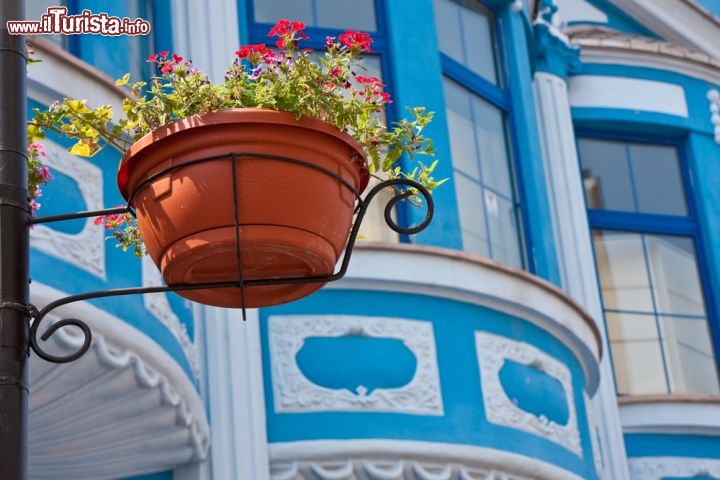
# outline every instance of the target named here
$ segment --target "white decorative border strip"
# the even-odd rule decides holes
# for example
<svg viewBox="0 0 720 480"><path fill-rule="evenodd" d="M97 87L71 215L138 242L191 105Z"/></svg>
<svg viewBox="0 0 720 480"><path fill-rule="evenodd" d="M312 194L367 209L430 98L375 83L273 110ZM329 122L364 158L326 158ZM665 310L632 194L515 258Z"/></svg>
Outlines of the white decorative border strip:
<svg viewBox="0 0 720 480"><path fill-rule="evenodd" d="M471 445L384 439L367 439L363 440L325 440L273 443L269 445L271 476L272 480L339 480L366 478L370 480L531 480L581 480L582 477L559 466L518 453ZM333 472L339 473L337 477L332 476Z"/></svg>
<svg viewBox="0 0 720 480"><path fill-rule="evenodd" d="M564 364L529 344L486 332L476 331L475 336L477 355L480 371L482 392L487 420L494 424L515 428L532 434L541 436L560 445L582 457L582 452L570 371ZM506 360L511 360L521 364L534 367L559 381L562 386L568 408L568 421L566 425L560 425L543 416L538 417L521 409L508 397L499 378L499 373Z"/></svg>
<svg viewBox="0 0 720 480"><path fill-rule="evenodd" d="M93 225L93 218L87 218L82 230L76 234L62 232L41 224L35 226L30 230L31 246L40 251L57 258L63 262L71 264L104 280L106 279L105 250L105 228ZM43 161L48 167L73 179L76 183L88 210L99 210L103 208L103 182L101 169L82 158L69 154L64 148L51 140L44 141L46 156ZM38 201L42 204L42 196Z"/></svg>
<svg viewBox="0 0 720 480"><path fill-rule="evenodd" d="M711 122L713 126L713 131L714 139L716 143L720 144L720 91L714 89L710 89L707 94L707 98L710 103Z"/></svg>
<svg viewBox="0 0 720 480"><path fill-rule="evenodd" d="M720 478L720 459L710 459L683 457L636 457L628 460L632 480L660 480L666 477L705 477Z"/></svg>
<svg viewBox="0 0 720 480"><path fill-rule="evenodd" d="M166 293L152 293L143 295L143 300L145 308L167 328L178 341L190 365L192 371L195 378L199 378L199 367L197 347L189 337L186 326L182 323L173 311L171 307ZM149 257L143 256L141 263L142 265L142 283L143 287L165 285L160 272Z"/></svg>
<svg viewBox="0 0 720 480"><path fill-rule="evenodd" d="M280 413L319 411L363 411L405 413L424 415L443 415L443 408L433 330L430 322L394 318L339 315L289 315L285 316L270 316L269 321L269 343L275 411ZM368 394L361 388L357 393L345 389L331 389L319 386L308 380L302 373L296 362L296 356L308 337L341 337L359 335L375 338L389 338L402 340L404 344L417 358L416 373L408 384L399 388L378 388Z"/></svg>
<svg viewBox="0 0 720 480"><path fill-rule="evenodd" d="M603 458L599 438L600 432L594 405L591 399L586 392L583 392L584 401L588 422L588 430L591 442L594 464L599 477L603 478L602 472L604 468Z"/></svg>

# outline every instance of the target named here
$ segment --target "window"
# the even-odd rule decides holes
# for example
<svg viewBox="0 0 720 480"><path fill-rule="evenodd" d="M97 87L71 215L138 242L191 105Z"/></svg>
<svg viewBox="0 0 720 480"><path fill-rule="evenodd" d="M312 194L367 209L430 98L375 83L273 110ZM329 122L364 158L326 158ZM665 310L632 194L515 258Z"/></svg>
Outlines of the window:
<svg viewBox="0 0 720 480"><path fill-rule="evenodd" d="M435 0L436 27L444 74L444 91L454 173L453 182L456 190L464 250L520 268L524 266L519 221L519 204L516 198L508 122L508 94L502 87L498 66L499 59L494 17L491 11L476 1L464 0Z"/></svg>
<svg viewBox="0 0 720 480"><path fill-rule="evenodd" d="M434 0L437 29L439 33L438 39L440 50L446 55L485 79L495 85L499 83L497 64L494 24L494 19L491 11L475 0Z"/></svg>
<svg viewBox="0 0 720 480"><path fill-rule="evenodd" d="M720 393L715 359L709 328L709 318L699 261L698 230L683 176L682 160L677 145L659 144L598 138L580 137L578 145L606 322L618 393L623 394L691 393L714 394Z"/></svg>
<svg viewBox="0 0 720 480"><path fill-rule="evenodd" d="M384 27L377 19L376 15L378 0L356 0L352 2L333 0L300 0L289 2L282 0L254 0L248 3L250 17L255 20L250 29L250 44L266 43L269 47L274 48L274 39L267 38L269 27L283 18L306 23L305 31L310 38L302 41L302 45L319 51L323 50L326 36L336 36L349 29L369 32L374 40L372 47L374 55L364 55L363 67L367 70L357 73L368 76L374 76L382 80L386 77L388 58ZM381 193L370 205L359 232L360 239L379 241L399 241L398 234L387 227L384 217L384 210L393 193L389 189ZM377 182L372 177L366 191L370 190ZM391 84L385 88L392 95ZM392 117L392 110L382 113ZM390 83L386 78L384 83Z"/></svg>
<svg viewBox="0 0 720 480"><path fill-rule="evenodd" d="M350 29L372 32L377 31L375 0L354 0L350 3L337 0L255 0L252 2L253 8L253 18L256 23L274 24L281 18L304 22L309 27L314 27L343 30Z"/></svg>

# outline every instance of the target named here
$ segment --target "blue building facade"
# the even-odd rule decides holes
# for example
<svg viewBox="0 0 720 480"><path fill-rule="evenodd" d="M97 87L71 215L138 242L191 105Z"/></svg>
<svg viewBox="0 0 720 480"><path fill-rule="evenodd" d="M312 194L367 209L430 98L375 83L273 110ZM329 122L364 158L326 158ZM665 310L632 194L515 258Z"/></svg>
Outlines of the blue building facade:
<svg viewBox="0 0 720 480"><path fill-rule="evenodd" d="M125 92L112 82L130 70L136 76L151 75L145 57L160 50L176 51L219 80L240 44L268 43L267 30L281 17L306 22L309 47L321 47L326 36L352 29L370 32L375 40L367 68L385 82L394 99L388 118L402 117L404 106L422 105L437 113L429 131L441 161L435 175L450 180L435 191L436 219L418 236L396 236L374 215L358 243L347 277L298 302L250 311L244 323L238 310L201 306L173 294L115 297L75 304L58 313L88 321L95 335L91 350L74 364L54 365L32 357L30 375L30 474L33 479L255 480L308 479L644 479L720 478L720 303L716 300L720 282L720 88L720 4L714 0L646 2L639 0L212 0L134 0L125 2L66 0L69 13L91 12L149 20L153 29L148 37L63 36L30 38L43 62L28 68L28 109L68 96L120 107ZM34 227L31 233L32 302L40 307L63 295L117 287L161 285L161 277L151 262L117 250L91 219ZM46 163L56 177L43 192L41 216L123 204L114 182L119 153L108 148L89 160L70 156L64 139L53 137L46 143ZM82 340L70 330L52 336L51 351L72 351ZM26 18L35 19L56 1L30 0ZM425 212L406 206L396 213L404 224L418 220Z"/></svg>

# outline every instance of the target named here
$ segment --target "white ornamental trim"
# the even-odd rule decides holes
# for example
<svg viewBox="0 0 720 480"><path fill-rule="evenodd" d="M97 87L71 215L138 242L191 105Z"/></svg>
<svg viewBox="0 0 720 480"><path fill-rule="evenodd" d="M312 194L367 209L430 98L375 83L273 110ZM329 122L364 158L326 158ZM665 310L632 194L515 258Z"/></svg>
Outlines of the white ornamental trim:
<svg viewBox="0 0 720 480"><path fill-rule="evenodd" d="M518 429L532 434L541 436L564 447L582 457L582 452L570 371L564 364L529 344L486 332L476 331L475 336L477 356L480 370L483 397L487 420L491 423ZM534 367L559 381L562 385L569 412L567 425L560 425L543 416L538 417L519 408L508 396L499 378L499 373L506 360L511 360L521 364Z"/></svg>
<svg viewBox="0 0 720 480"><path fill-rule="evenodd" d="M593 403L591 399L586 392L583 392L585 407L587 413L588 425L588 429L591 441L594 464L599 477L603 478L602 473L604 466L602 455L602 451L599 442L599 438L600 432L597 417Z"/></svg>
<svg viewBox="0 0 720 480"><path fill-rule="evenodd" d="M168 300L166 293L152 293L142 295L145 308L169 330L179 343L190 365L195 379L199 378L200 371L198 357L197 347L190 338L187 332L187 328L173 311ZM142 265L142 281L143 287L156 286L161 286L165 284L159 271L149 257L143 256L141 263Z"/></svg>
<svg viewBox="0 0 720 480"><path fill-rule="evenodd" d="M551 463L517 453L471 445L372 438L363 440L316 440L269 444L270 468L271 480L516 480L579 480L583 477Z"/></svg>
<svg viewBox="0 0 720 480"><path fill-rule="evenodd" d="M30 230L31 246L38 250L90 273L103 280L106 280L105 249L105 230L93 225L93 218L87 218L82 230L76 234L71 234L59 231L42 224L36 225ZM63 147L47 139L45 145L46 156L43 162L51 169L66 175L75 181L88 210L99 210L103 208L103 182L101 169L87 161L68 153ZM40 197L40 203L44 200Z"/></svg>
<svg viewBox="0 0 720 480"><path fill-rule="evenodd" d="M710 103L711 122L713 126L714 139L716 143L720 144L720 91L714 89L710 89L707 94L707 98Z"/></svg>
<svg viewBox="0 0 720 480"><path fill-rule="evenodd" d="M720 478L720 460L716 459L707 459L684 457L636 457L628 460L632 480L660 480L666 477L701 477Z"/></svg>
<svg viewBox="0 0 720 480"><path fill-rule="evenodd" d="M281 413L320 411L337 411L390 412L423 415L443 415L443 408L433 330L431 322L395 318L341 315L289 315L285 316L270 316L269 321L269 341L275 411ZM408 384L399 388L378 388L369 393L361 386L354 393L346 389L330 389L314 384L304 376L296 362L296 356L308 337L343 337L353 335L361 335L373 338L389 338L401 340L417 359L416 373Z"/></svg>

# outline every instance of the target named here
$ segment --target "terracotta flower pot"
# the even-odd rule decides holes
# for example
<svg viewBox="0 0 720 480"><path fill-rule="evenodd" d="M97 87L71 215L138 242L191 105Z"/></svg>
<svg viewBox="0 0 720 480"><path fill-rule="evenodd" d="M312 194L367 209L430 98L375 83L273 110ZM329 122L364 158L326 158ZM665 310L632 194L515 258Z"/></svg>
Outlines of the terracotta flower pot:
<svg viewBox="0 0 720 480"><path fill-rule="evenodd" d="M149 254L161 271L167 285L232 281L238 280L231 152L287 157L330 170L362 193L368 181L368 171L361 147L349 136L328 123L313 119L296 120L292 114L262 109L238 109L211 113L186 118L148 134L133 145L121 160L118 178L119 191L135 206L139 226ZM238 155L235 161L242 276L243 280L322 276L332 274L348 239L355 202L354 194L336 178L311 167L270 158ZM295 285L256 286L245 289L245 308L280 304L301 298L321 288L321 282ZM225 307L243 307L239 288L178 291L182 296L201 303ZM192 163L200 158L220 156L216 159ZM172 167L171 171L156 175Z"/></svg>

